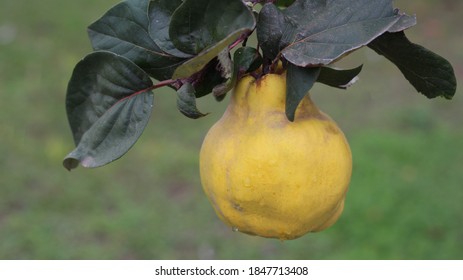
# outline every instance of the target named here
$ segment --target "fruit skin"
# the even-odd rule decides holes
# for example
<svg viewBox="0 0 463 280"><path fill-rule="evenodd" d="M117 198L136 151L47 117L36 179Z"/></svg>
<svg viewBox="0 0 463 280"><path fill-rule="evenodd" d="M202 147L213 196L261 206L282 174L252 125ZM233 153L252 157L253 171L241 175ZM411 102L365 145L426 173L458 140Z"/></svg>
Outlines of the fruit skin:
<svg viewBox="0 0 463 280"><path fill-rule="evenodd" d="M200 155L200 171L203 188L218 216L235 230L253 235L284 240L297 238L309 232L320 231L334 224L343 211L345 195L348 189L352 168L352 160L350 148L342 132L331 118L317 109L308 93L297 108L295 122L288 122L285 113L286 73L279 75L270 73L257 80L248 75L239 81L232 95L229 106L223 116L209 131L204 140Z"/></svg>

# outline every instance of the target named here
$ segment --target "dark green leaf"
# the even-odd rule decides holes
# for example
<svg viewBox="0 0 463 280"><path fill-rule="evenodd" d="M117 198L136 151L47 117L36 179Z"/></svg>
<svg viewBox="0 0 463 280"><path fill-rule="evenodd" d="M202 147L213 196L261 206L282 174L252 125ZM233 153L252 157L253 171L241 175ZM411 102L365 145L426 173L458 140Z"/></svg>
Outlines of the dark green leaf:
<svg viewBox="0 0 463 280"><path fill-rule="evenodd" d="M176 48L186 53L197 55L177 68L172 78L185 78L190 76L199 71L222 51L245 34L251 31L255 25L255 19L253 14L241 0L220 1L212 0L185 0L183 4L176 10L172 17L170 28L170 36Z"/></svg>
<svg viewBox="0 0 463 280"><path fill-rule="evenodd" d="M360 73L362 69L362 64L358 67L353 69L343 70L326 67L322 67L319 75L317 81L326 85L338 88L345 89L350 86L357 81L358 77L356 76Z"/></svg>
<svg viewBox="0 0 463 280"><path fill-rule="evenodd" d="M258 69L262 64L262 58L259 52L255 48L249 47L241 47L235 51L234 56L234 66L238 74L238 80L240 76L246 73L252 72Z"/></svg>
<svg viewBox="0 0 463 280"><path fill-rule="evenodd" d="M66 101L67 114L69 122L77 148L66 157L63 163L66 168L71 169L77 167L79 161L84 167L97 167L108 163L120 157L129 150L142 133L151 113L153 102L153 95L150 90L153 85L148 75L131 61L125 58L109 52L100 51L89 55L76 65L68 86Z"/></svg>
<svg viewBox="0 0 463 280"><path fill-rule="evenodd" d="M434 98L440 96L450 99L453 97L456 91L456 79L453 68L449 62L442 57L419 45L413 43L408 40L403 32L386 33L376 39L368 45L371 48L379 54L384 56L398 67L405 77L415 88L419 92L430 98Z"/></svg>
<svg viewBox="0 0 463 280"><path fill-rule="evenodd" d="M66 156L62 164L69 170L77 167L79 162L85 167L92 168L105 165L119 158L123 155L131 148L141 135L149 119L151 113L153 98L152 92L143 92L129 99L125 99L117 103L106 112L104 116L97 120L89 130L85 133L76 149Z"/></svg>
<svg viewBox="0 0 463 280"><path fill-rule="evenodd" d="M148 0L128 0L116 5L98 20L89 26L88 31L90 39L95 50L107 50L123 56L131 60L157 80L163 80L170 79L177 66L185 60L165 53L160 49L149 35Z"/></svg>
<svg viewBox="0 0 463 280"><path fill-rule="evenodd" d="M185 0L181 6L176 10L172 16L170 28L170 37L177 49L190 54L198 54L203 51L212 47L225 39L235 35L250 31L255 27L255 19L252 13L246 5L240 0L229 0L225 1L209 0Z"/></svg>
<svg viewBox="0 0 463 280"><path fill-rule="evenodd" d="M295 117L295 113L298 106L304 97L312 87L316 81L320 73L320 67L309 68L305 68L290 64L289 65L287 70L286 83L286 90L287 94L286 99L286 110L285 108L286 115L289 121L294 121Z"/></svg>
<svg viewBox="0 0 463 280"><path fill-rule="evenodd" d="M196 119L208 115L202 113L197 109L196 104L195 90L192 84L186 82L177 92L177 107L181 113L189 118Z"/></svg>
<svg viewBox="0 0 463 280"><path fill-rule="evenodd" d="M150 22L149 28L149 32L155 43L165 52L174 56L188 58L192 56L191 54L186 54L176 49L171 40L169 34L169 27L171 20L172 15L177 8L182 4L183 0L155 0L150 2L149 7L148 13Z"/></svg>
<svg viewBox="0 0 463 280"><path fill-rule="evenodd" d="M323 31L311 34L297 41L290 45L282 51L284 57L293 64L304 67L312 65L328 65L344 54L368 44L370 41L386 31L398 20L396 16L377 19L369 19L351 23L345 23L341 25L333 27L329 27Z"/></svg>

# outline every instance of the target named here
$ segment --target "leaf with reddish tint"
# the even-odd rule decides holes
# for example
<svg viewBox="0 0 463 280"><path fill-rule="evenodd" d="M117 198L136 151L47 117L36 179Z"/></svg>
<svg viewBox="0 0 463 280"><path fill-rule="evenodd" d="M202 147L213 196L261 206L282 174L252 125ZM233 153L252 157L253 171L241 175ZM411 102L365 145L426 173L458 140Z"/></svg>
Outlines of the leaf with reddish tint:
<svg viewBox="0 0 463 280"><path fill-rule="evenodd" d="M259 15L259 21L257 25L257 35L266 58L273 60L280 54L291 63L303 67L328 65L343 55L366 45L374 39L390 29L397 30L402 30L411 26L415 23L413 18L394 10L390 0L346 0L330 1L298 0L286 9L281 10L271 3L265 5Z"/></svg>

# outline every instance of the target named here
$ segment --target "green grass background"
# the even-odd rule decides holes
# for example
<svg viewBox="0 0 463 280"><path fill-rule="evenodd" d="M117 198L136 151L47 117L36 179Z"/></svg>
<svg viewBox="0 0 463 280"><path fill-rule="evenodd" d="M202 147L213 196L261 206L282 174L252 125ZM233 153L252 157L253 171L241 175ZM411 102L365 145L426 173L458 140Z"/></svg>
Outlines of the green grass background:
<svg viewBox="0 0 463 280"><path fill-rule="evenodd" d="M332 116L344 130L352 147L354 162L353 176L344 213L337 224L324 232L307 235L297 240L284 242L255 237L233 232L216 217L201 188L198 171L198 154L202 139L210 126L221 116L227 102L216 103L209 96L200 100L199 108L212 114L200 120L188 120L175 109L175 94L171 91L156 91L155 110L145 132L132 150L121 159L105 167L90 170L82 168L69 172L62 167L61 159L74 148L64 109L65 90L74 65L91 50L85 28L118 1L114 0L89 1L48 0L34 1L0 0L0 259L463 259L463 93L460 86L453 101L441 99L429 100L415 92L394 66L368 49L361 49L341 62L341 66L365 65L359 82L345 92L318 85L312 91L312 95L321 109ZM410 14L418 14L418 25L406 32L411 39L444 56L453 63L459 83L463 77L463 38L461 34L463 1L406 1L395 1L395 5Z"/></svg>

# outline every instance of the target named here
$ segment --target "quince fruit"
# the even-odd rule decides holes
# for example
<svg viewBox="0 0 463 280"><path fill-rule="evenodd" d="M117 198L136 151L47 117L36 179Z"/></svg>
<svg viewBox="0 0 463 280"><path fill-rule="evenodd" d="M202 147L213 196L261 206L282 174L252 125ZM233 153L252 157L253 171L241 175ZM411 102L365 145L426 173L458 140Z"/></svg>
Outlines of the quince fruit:
<svg viewBox="0 0 463 280"><path fill-rule="evenodd" d="M204 140L200 154L200 171L203 188L218 216L236 231L259 236L284 240L297 238L309 232L321 231L334 224L342 213L352 170L352 158L349 146L343 133L332 119L318 109L307 94L297 108L294 122L289 122L285 114L286 84L286 72L282 74L267 74L257 80L251 76L245 76L237 83L227 109L222 117L209 131Z"/></svg>

